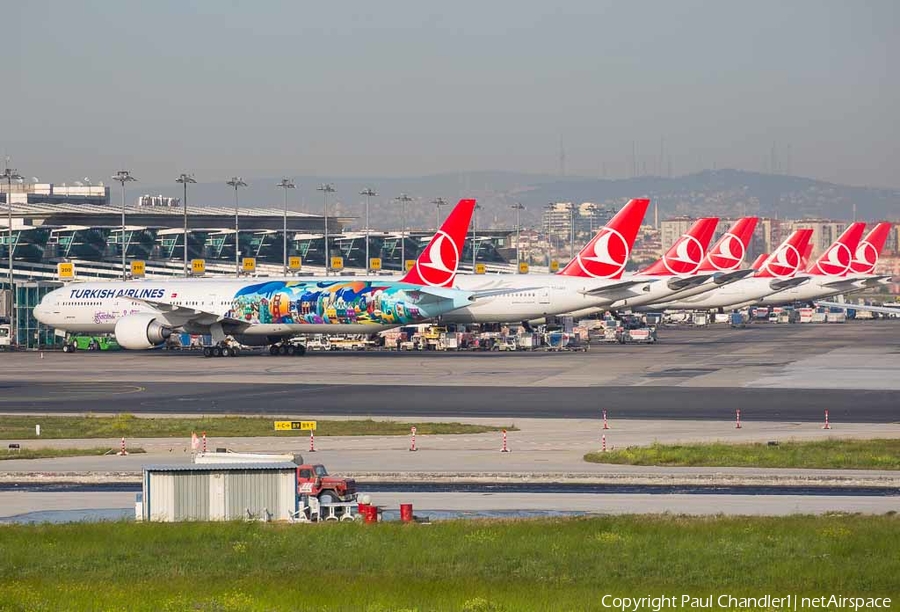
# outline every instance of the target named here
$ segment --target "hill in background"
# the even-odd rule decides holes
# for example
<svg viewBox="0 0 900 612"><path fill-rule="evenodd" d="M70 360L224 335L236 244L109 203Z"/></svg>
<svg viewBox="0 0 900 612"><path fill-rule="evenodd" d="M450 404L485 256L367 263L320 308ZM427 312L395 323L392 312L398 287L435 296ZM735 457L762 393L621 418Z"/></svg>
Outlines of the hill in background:
<svg viewBox="0 0 900 612"><path fill-rule="evenodd" d="M431 201L440 196L453 205L461 196L476 197L483 208L479 214L479 227L507 228L513 226L515 217L510 205L518 201L527 207L521 218L523 227L539 226L543 206L557 201L590 202L619 206L632 197L650 197L659 207L660 219L678 215L731 217L744 214L794 219L809 218L853 219L855 203L857 218L868 221L900 219L900 191L896 190L839 185L807 178L726 169L706 171L674 178L648 177L609 180L502 172L472 172L401 178L331 177L294 177L298 188L288 193L289 209L322 214L322 193L315 190L323 182L333 183L337 191L329 196L329 213L359 218L353 228L363 227L364 199L358 192L372 186L380 194L371 199L370 219L373 229L396 228L401 224L400 205L391 199L405 192L415 199L407 205L407 224L413 228L435 227L436 207ZM280 178L255 179L246 179L250 186L240 192L241 207L282 207L282 191L275 186ZM225 183L199 183L190 186L189 199L190 204L233 207L233 192ZM178 185L145 188L144 193L181 196ZM443 218L449 210L447 206L440 211Z"/></svg>

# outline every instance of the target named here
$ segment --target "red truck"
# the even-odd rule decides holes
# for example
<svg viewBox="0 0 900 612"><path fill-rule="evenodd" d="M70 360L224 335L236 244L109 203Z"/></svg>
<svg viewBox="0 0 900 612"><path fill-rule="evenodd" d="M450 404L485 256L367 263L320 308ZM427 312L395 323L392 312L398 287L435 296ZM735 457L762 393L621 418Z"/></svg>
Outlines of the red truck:
<svg viewBox="0 0 900 612"><path fill-rule="evenodd" d="M340 502L354 501L356 497L356 485L354 479L337 478L329 476L323 464L302 464L297 467L297 495L306 495L312 497L317 497L320 503L325 504Z"/></svg>

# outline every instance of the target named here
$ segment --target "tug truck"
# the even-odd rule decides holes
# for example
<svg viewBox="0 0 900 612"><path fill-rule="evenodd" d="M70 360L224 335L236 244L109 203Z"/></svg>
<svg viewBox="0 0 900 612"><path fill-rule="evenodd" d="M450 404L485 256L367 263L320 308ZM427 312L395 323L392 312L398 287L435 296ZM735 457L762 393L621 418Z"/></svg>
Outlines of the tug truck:
<svg viewBox="0 0 900 612"><path fill-rule="evenodd" d="M333 477L329 476L323 464L303 464L297 466L297 494L317 497L321 504L329 504L339 502L356 501L356 489L355 480Z"/></svg>

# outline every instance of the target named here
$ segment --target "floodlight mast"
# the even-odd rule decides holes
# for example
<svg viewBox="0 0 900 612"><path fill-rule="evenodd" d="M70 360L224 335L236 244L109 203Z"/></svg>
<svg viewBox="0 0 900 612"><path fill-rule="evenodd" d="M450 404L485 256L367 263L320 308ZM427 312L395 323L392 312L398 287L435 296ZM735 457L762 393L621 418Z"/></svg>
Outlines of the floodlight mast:
<svg viewBox="0 0 900 612"><path fill-rule="evenodd" d="M331 265L329 247L328 222L328 213L327 202L328 194L337 192L332 183L323 183L316 189L323 192L324 229L324 244L325 266L325 274L327 277L330 273Z"/></svg>
<svg viewBox="0 0 900 612"><path fill-rule="evenodd" d="M438 230L440 227L440 209L448 204L443 198L439 197L430 202L436 206L436 221L435 230Z"/></svg>
<svg viewBox="0 0 900 612"><path fill-rule="evenodd" d="M360 195L364 195L366 197L365 212L365 247L366 269L367 275L370 271L370 226L369 221L370 197L379 195L373 188L366 188L360 192Z"/></svg>
<svg viewBox="0 0 900 612"><path fill-rule="evenodd" d="M406 225L406 204L414 199L403 193L394 200L401 202L401 221L402 225L401 230L401 263L400 267L402 272L405 272L406 268L405 247Z"/></svg>
<svg viewBox="0 0 900 612"><path fill-rule="evenodd" d="M476 235L478 215L477 211L481 209L481 205L477 204L473 208L472 231L472 270L474 275L476 268L477 244Z"/></svg>
<svg viewBox="0 0 900 612"><path fill-rule="evenodd" d="M516 211L516 256L517 266L519 266L521 262L519 245L520 241L520 212L526 209L526 207L520 203L516 203L510 206L510 208Z"/></svg>
<svg viewBox="0 0 900 612"><path fill-rule="evenodd" d="M9 287L11 297L10 326L10 344L11 348L17 347L18 343L16 308L16 293L14 288L13 236L11 182L14 180L19 181L24 179L15 169L8 168L8 158L7 165L0 177L6 179L7 183L8 231L8 241L7 245L8 255L8 265Z"/></svg>
<svg viewBox="0 0 900 612"><path fill-rule="evenodd" d="M126 257L127 245L125 241L126 225L126 214L125 183L138 180L132 176L128 170L120 170L112 178L120 183L122 188L121 195L121 234L122 256L122 277L123 281L127 279L126 266Z"/></svg>
<svg viewBox="0 0 900 612"><path fill-rule="evenodd" d="M187 196L187 184L197 183L192 174L181 173L175 182L183 185L183 220L184 228L183 232L184 258L184 268L183 272L185 277L189 276L188 259L188 219Z"/></svg>
<svg viewBox="0 0 900 612"><path fill-rule="evenodd" d="M243 181L241 177L231 177L233 178L225 183L234 188L235 210L235 256L236 276L239 277L241 273L240 258L239 231L239 217L238 194L238 189L241 187L246 187L247 183Z"/></svg>
<svg viewBox="0 0 900 612"><path fill-rule="evenodd" d="M288 246L287 223L287 189L295 189L295 185L289 178L284 178L276 186L283 188L284 192L283 213L283 276L287 277L288 269Z"/></svg>

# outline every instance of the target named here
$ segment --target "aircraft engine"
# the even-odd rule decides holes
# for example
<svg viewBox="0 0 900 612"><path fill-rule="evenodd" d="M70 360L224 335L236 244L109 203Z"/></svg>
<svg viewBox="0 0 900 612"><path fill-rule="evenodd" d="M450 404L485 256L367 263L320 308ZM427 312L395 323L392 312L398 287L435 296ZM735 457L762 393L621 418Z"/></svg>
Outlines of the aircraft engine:
<svg viewBox="0 0 900 612"><path fill-rule="evenodd" d="M119 319L115 327L115 338L119 345L126 349L135 350L143 350L150 349L166 341L172 333L172 329L157 320L157 315L146 313L128 315Z"/></svg>

